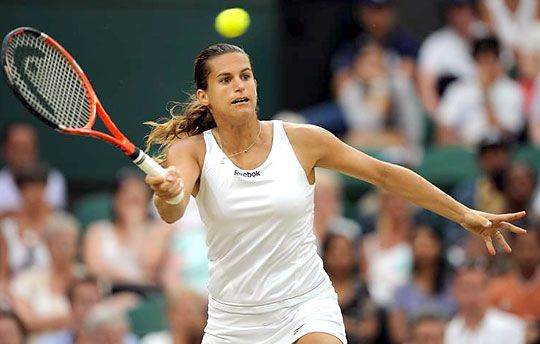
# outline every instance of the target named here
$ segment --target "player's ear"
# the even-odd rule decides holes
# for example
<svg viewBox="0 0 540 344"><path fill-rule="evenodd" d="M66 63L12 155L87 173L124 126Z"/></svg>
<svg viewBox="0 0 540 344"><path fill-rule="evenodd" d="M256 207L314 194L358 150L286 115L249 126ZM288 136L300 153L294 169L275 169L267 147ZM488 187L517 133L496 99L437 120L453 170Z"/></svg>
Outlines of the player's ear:
<svg viewBox="0 0 540 344"><path fill-rule="evenodd" d="M200 103L201 103L206 106L210 105L209 104L208 96L206 92L204 90L200 89L199 88L196 92L196 96Z"/></svg>

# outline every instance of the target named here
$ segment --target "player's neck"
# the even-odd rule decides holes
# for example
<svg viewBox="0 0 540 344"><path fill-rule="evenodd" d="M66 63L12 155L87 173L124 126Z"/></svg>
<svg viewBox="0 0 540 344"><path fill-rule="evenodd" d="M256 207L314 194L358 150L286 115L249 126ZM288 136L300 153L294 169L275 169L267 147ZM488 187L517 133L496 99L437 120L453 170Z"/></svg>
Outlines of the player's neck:
<svg viewBox="0 0 540 344"><path fill-rule="evenodd" d="M222 149L228 156L242 151L251 149L261 139L262 133L262 123L255 119L249 121L242 125L218 124L218 126L215 130L215 134Z"/></svg>

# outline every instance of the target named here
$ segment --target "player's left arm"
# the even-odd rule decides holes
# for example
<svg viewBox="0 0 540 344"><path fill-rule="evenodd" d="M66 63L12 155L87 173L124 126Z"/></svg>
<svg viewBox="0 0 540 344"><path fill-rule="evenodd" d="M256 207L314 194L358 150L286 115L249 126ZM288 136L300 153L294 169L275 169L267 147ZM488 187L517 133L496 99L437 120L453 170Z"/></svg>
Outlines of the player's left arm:
<svg viewBox="0 0 540 344"><path fill-rule="evenodd" d="M379 188L400 196L414 203L460 224L466 229L482 236L491 253L495 253L491 240L491 235L495 234L498 229L504 229L519 233L526 232L508 222L525 216L525 212L498 215L478 212L458 202L431 183L410 169L376 159L346 144L325 129L310 125L288 125L292 127L288 131L291 140L301 156L305 156L304 163L309 162L314 167L321 167L335 170L356 178L367 181ZM511 251L508 245L502 238L496 237L506 251Z"/></svg>
<svg viewBox="0 0 540 344"><path fill-rule="evenodd" d="M315 126L307 125L297 128L299 138L302 155L307 155L313 163L313 167L321 167L339 171L350 176L366 181L382 189L403 197L421 206L459 223L463 221L469 209L456 201L419 175L406 168L376 159L346 144L326 130Z"/></svg>

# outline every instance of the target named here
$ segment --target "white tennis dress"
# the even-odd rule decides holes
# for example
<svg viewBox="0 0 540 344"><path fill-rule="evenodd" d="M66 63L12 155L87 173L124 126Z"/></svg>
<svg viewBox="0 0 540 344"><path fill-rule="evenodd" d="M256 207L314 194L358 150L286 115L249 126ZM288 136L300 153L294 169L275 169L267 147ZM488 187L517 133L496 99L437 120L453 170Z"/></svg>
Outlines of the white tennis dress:
<svg viewBox="0 0 540 344"><path fill-rule="evenodd" d="M203 340L204 344L232 343L237 344L290 344L306 333L323 332L331 334L346 343L343 321L335 291L317 253L316 239L313 233L314 199L314 185L310 185L287 137L281 121L273 121L273 138L271 150L265 162L254 170L243 170L234 165L221 150L210 130L204 132L206 154L200 180L200 186L196 201L203 221L207 228L207 239L209 262L209 317Z"/></svg>

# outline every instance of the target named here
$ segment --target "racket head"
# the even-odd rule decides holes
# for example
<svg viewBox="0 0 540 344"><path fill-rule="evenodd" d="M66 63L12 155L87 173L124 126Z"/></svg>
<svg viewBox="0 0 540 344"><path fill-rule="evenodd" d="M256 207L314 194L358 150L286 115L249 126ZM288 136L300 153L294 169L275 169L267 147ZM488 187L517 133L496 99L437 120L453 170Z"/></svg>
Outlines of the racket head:
<svg viewBox="0 0 540 344"><path fill-rule="evenodd" d="M52 38L41 31L28 27L20 27L7 34L2 43L1 58L3 68L8 84L18 98L32 114L56 130L68 134L88 136L97 138L113 144L129 156L134 155L134 146L118 129L106 113L98 99L87 77L68 51ZM113 136L92 129L98 114Z"/></svg>
<svg viewBox="0 0 540 344"><path fill-rule="evenodd" d="M56 41L44 33L29 27L20 27L7 34L2 43L1 57L3 70L10 87L19 99L28 109L35 116L54 129L68 133L73 133L78 130L91 128L95 121L97 97L84 73L69 53Z"/></svg>

